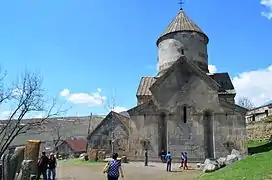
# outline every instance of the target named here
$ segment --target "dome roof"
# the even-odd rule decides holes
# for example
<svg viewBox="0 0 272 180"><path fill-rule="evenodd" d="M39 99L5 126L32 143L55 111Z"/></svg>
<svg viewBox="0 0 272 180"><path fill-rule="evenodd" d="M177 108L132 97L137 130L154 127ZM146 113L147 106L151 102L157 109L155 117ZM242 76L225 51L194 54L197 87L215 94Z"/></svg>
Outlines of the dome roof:
<svg viewBox="0 0 272 180"><path fill-rule="evenodd" d="M167 28L163 33L158 39L157 43L157 45L160 39L160 38L168 34L175 32L188 31L192 31L197 32L202 34L208 38L204 32L186 15L183 9L180 9L178 13L168 26Z"/></svg>

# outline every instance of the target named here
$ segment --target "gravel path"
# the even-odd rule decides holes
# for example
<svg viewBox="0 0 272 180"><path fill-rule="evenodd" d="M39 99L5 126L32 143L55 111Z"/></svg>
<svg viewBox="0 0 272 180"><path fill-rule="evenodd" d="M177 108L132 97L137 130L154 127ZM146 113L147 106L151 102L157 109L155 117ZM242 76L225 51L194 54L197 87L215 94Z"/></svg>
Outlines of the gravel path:
<svg viewBox="0 0 272 180"><path fill-rule="evenodd" d="M148 167L143 166L143 163L136 162L132 162L128 164L123 164L122 163L125 175L125 180L138 180L142 178L144 180L175 180L179 179L186 180L191 180L200 175L201 174L199 171L195 170L191 167L190 170L184 171L178 168L178 164L173 164L173 172L165 172L165 165L160 163L150 163ZM65 163L60 163L57 170L57 174L58 179L69 180L105 180L106 176L102 172L104 164L79 165Z"/></svg>

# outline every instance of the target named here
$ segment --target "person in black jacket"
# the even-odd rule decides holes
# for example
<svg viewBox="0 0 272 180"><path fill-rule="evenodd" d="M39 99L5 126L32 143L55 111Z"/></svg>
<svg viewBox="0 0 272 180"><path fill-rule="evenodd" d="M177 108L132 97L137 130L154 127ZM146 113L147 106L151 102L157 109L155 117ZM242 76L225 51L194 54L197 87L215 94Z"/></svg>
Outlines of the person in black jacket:
<svg viewBox="0 0 272 180"><path fill-rule="evenodd" d="M47 180L47 173L48 159L49 161L48 157L47 157L45 152L42 152L42 154L38 161L38 174L36 180L39 180L41 175L42 175L44 180Z"/></svg>
<svg viewBox="0 0 272 180"><path fill-rule="evenodd" d="M55 180L56 176L56 169L57 163L56 158L55 158L53 153L51 153L49 158L48 165L48 173L47 180Z"/></svg>

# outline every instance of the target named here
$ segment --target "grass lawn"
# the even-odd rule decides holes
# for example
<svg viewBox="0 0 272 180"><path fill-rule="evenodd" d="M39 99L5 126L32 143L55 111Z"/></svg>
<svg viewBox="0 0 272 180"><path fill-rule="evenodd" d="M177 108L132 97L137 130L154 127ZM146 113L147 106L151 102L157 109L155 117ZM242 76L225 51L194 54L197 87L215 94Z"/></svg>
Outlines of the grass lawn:
<svg viewBox="0 0 272 180"><path fill-rule="evenodd" d="M101 161L90 161L92 160L88 161L84 161L79 159L69 159L65 160L60 160L57 162L62 163L74 165L93 165L98 164L100 165L105 162Z"/></svg>
<svg viewBox="0 0 272 180"><path fill-rule="evenodd" d="M270 152L266 152L249 156L244 159L224 168L221 169L213 173L208 174L204 174L199 177L198 180L243 180L265 180L272 179L272 165L271 163L272 151L268 151Z"/></svg>

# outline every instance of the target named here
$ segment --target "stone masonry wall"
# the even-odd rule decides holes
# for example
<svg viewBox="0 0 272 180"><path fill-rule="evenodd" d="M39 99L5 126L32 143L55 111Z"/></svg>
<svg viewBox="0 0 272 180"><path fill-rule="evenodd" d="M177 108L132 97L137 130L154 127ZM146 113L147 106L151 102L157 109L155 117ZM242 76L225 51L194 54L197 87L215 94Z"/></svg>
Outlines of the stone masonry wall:
<svg viewBox="0 0 272 180"><path fill-rule="evenodd" d="M270 122L255 122L257 123L253 123L247 124L247 136L248 140L258 140L269 139L272 134L272 123Z"/></svg>
<svg viewBox="0 0 272 180"><path fill-rule="evenodd" d="M215 117L215 144L216 158L218 158L230 153L232 149L236 149L243 153L243 154L247 154L247 144L245 124L245 119L241 116L243 115L239 115L234 112L225 112L227 113L216 114Z"/></svg>

